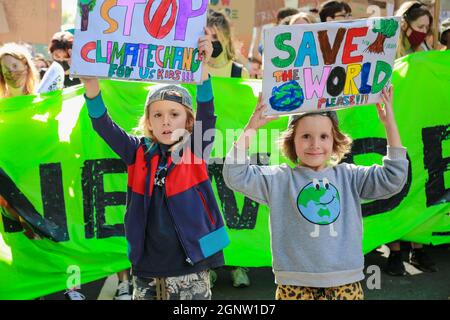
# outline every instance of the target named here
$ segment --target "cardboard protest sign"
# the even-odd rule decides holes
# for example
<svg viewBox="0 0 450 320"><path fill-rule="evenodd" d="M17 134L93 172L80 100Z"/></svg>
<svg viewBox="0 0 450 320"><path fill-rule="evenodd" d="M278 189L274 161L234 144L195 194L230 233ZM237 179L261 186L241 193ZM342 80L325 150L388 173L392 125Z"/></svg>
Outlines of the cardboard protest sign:
<svg viewBox="0 0 450 320"><path fill-rule="evenodd" d="M65 76L63 67L57 62L53 62L46 72L38 87L37 93L45 93L64 89L64 80Z"/></svg>
<svg viewBox="0 0 450 320"><path fill-rule="evenodd" d="M115 78L132 80L157 81L183 83L200 82L202 68L197 46L199 37L203 35L206 23L208 0L78 0L77 22L73 50L73 62L71 68L71 75L76 77L87 76L93 76L103 78Z"/></svg>
<svg viewBox="0 0 450 320"><path fill-rule="evenodd" d="M322 111L375 103L380 101L380 95L383 88L389 83L392 72L400 26L398 17L391 17L343 22L337 22L274 27L266 31L264 38L265 55L264 60L265 65L263 83L263 98L268 106L267 114L291 114L308 111Z"/></svg>

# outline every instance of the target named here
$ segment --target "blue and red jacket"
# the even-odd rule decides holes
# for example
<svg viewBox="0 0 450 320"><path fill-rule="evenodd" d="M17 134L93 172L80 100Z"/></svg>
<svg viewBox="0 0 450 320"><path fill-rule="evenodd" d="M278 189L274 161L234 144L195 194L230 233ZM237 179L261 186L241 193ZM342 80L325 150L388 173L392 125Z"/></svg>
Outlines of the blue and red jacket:
<svg viewBox="0 0 450 320"><path fill-rule="evenodd" d="M183 160L175 162L170 155L167 160L168 169L165 184L165 192L170 213L181 244L186 254L186 261L192 265L220 251L228 245L230 241L225 229L223 219L216 201L208 174L204 151L209 150L214 138L207 142L202 141L200 145L195 145L194 139L189 139L183 150L177 152ZM160 157L157 151L157 145L152 143L147 137L139 138L128 134L113 121L108 114L100 93L95 99L86 99L89 114L94 128L97 132L120 158L125 162L128 168L128 181L125 223L125 231L129 249L129 259L135 266L143 256L148 213L154 185L154 180ZM211 83L208 79L201 86L197 86L197 106L196 121L202 123L202 137L206 130L215 128L214 106ZM192 132L191 137L199 134Z"/></svg>

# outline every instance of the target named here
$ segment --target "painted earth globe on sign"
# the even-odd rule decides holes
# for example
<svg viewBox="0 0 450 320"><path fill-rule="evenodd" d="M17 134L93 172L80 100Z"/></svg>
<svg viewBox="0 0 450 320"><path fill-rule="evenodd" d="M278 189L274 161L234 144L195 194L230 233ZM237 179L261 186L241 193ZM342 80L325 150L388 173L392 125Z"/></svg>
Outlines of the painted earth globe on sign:
<svg viewBox="0 0 450 320"><path fill-rule="evenodd" d="M319 225L328 225L336 221L340 213L340 197L336 188L331 183L324 183L321 179L318 183L311 182L302 189L297 199L297 206L302 216L310 222Z"/></svg>

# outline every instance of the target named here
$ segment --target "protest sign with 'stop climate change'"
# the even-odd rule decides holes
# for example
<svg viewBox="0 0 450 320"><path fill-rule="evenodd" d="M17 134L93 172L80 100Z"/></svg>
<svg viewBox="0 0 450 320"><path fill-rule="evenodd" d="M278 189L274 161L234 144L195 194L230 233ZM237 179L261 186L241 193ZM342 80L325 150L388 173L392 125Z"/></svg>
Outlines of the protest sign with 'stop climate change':
<svg viewBox="0 0 450 320"><path fill-rule="evenodd" d="M291 114L309 111L322 111L375 103L380 101L381 90L390 82L400 28L399 17L366 19L344 22L337 22L274 27L266 31L264 38L264 59L263 98L268 107L266 114Z"/></svg>
<svg viewBox="0 0 450 320"><path fill-rule="evenodd" d="M77 26L75 33L71 71L71 76L82 77L117 78L121 79L185 83L200 82L202 69L198 47L198 39L203 35L206 23L208 0L79 0L77 7Z"/></svg>

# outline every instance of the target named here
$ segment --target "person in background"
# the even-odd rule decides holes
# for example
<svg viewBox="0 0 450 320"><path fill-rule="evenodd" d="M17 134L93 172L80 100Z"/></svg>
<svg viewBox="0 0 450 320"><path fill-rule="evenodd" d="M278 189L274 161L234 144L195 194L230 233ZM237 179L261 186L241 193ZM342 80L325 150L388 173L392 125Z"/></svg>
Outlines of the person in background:
<svg viewBox="0 0 450 320"><path fill-rule="evenodd" d="M211 10L208 12L207 25L212 32L213 42L212 40L213 50L208 66L211 76L220 77L245 78L249 78L249 73L246 68L235 61L235 52L232 40L231 27L228 18L221 12ZM232 282L234 287L248 287L250 284L250 280L247 273L248 269L236 266L231 267ZM212 270L210 272L210 282L212 288L217 278L217 274L216 271Z"/></svg>
<svg viewBox="0 0 450 320"><path fill-rule="evenodd" d="M401 27L396 54L396 59L415 52L428 51L432 49L427 42L427 38L433 36L433 18L427 7L418 1L407 1L400 6L395 15L401 17Z"/></svg>
<svg viewBox="0 0 450 320"><path fill-rule="evenodd" d="M404 56L415 52L431 50L426 41L427 36L431 36L433 32L432 27L433 18L427 7L418 1L407 1L400 6L396 13L396 16L402 17L401 23L401 27L396 54L396 58L400 58ZM390 250L387 262L384 269L387 274L394 276L403 276L407 274L403 261L401 249L401 243L398 241L387 244ZM423 245L418 243L410 243L411 249L409 255L409 263L418 269L425 272L433 272L437 271L434 262L424 250Z"/></svg>
<svg viewBox="0 0 450 320"><path fill-rule="evenodd" d="M251 61L255 63L259 63L261 70L262 68L263 60L262 56L263 56L264 47L263 49L262 37L264 30L264 28L268 28L274 26L285 24L285 21L291 16L300 12L297 8L285 7L278 10L277 15L276 22L271 25L266 25L261 27L257 27L254 31L254 36L252 40L251 48L249 53Z"/></svg>
<svg viewBox="0 0 450 320"><path fill-rule="evenodd" d="M289 25L302 24L311 24L316 23L318 22L316 18L313 14L304 12L300 12L300 13L294 15L290 17L289 18Z"/></svg>
<svg viewBox="0 0 450 320"><path fill-rule="evenodd" d="M320 22L340 21L349 20L352 16L352 12L351 8L348 3L341 1L336 1L332 0L324 3L321 6L319 12Z"/></svg>
<svg viewBox="0 0 450 320"><path fill-rule="evenodd" d="M114 300L132 300L132 299L133 288L130 279L129 273L129 269L125 270L124 270L117 273L118 279L118 284L114 298Z"/></svg>
<svg viewBox="0 0 450 320"><path fill-rule="evenodd" d="M297 8L288 7L284 7L284 8L279 9L277 13L276 24L274 25L279 25L284 18L292 16L300 12Z"/></svg>
<svg viewBox="0 0 450 320"><path fill-rule="evenodd" d="M66 87L77 85L81 83L78 78L70 79L69 72L71 63L73 40L73 34L67 31L62 31L54 34L49 45L49 52L54 60L61 64L65 72L65 76L64 85Z"/></svg>
<svg viewBox="0 0 450 320"><path fill-rule="evenodd" d="M443 21L440 27L440 35L439 40L442 45L445 46L444 50L450 50L450 18L447 18L447 19Z"/></svg>
<svg viewBox="0 0 450 320"><path fill-rule="evenodd" d="M208 12L207 25L211 30L213 39L212 43L213 45L213 52L210 60L208 64L209 69L212 76L220 77L249 78L249 72L243 65L236 62L236 54L235 47L233 43L230 22L224 13L212 10Z"/></svg>
<svg viewBox="0 0 450 320"><path fill-rule="evenodd" d="M36 54L33 59L33 61L42 81L43 78L45 73L50 66L50 62L45 58L43 54Z"/></svg>
<svg viewBox="0 0 450 320"><path fill-rule="evenodd" d="M33 94L36 87L39 81L39 77L31 56L28 50L24 47L15 43L8 43L0 47L0 98L14 97L24 95Z"/></svg>

